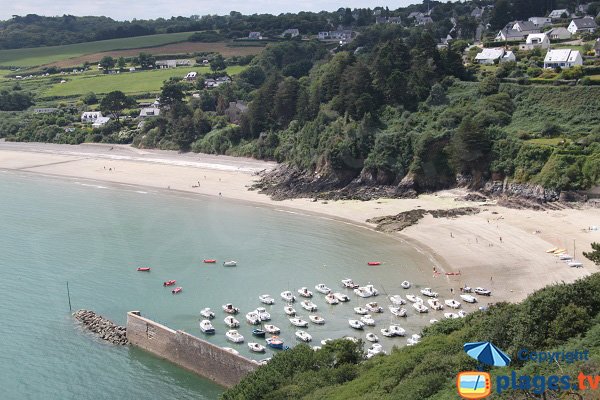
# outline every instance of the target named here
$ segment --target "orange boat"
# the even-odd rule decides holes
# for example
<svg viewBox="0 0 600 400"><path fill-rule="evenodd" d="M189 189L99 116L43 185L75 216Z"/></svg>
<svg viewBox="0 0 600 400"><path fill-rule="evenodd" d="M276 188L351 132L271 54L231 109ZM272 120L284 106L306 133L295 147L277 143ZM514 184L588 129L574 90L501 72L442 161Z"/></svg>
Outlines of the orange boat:
<svg viewBox="0 0 600 400"><path fill-rule="evenodd" d="M381 262L376 261L373 261L366 263L371 266L381 265Z"/></svg>
<svg viewBox="0 0 600 400"><path fill-rule="evenodd" d="M168 280L170 281L163 282L163 286L165 287L167 286L171 286L175 284L177 282L174 280Z"/></svg>
<svg viewBox="0 0 600 400"><path fill-rule="evenodd" d="M203 262L206 263L216 263L216 260L214 259L204 259Z"/></svg>
<svg viewBox="0 0 600 400"><path fill-rule="evenodd" d="M172 290L172 294L177 294L181 292L182 291L182 287L176 287L176 288Z"/></svg>
<svg viewBox="0 0 600 400"><path fill-rule="evenodd" d="M139 267L138 266L137 271L146 272L148 272L152 269L149 267Z"/></svg>

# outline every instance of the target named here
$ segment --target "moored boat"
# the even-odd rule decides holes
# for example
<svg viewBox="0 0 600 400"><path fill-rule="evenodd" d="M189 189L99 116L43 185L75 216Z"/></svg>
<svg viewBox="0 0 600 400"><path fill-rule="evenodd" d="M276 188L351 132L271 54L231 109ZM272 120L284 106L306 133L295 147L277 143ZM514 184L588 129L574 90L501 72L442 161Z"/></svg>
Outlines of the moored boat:
<svg viewBox="0 0 600 400"><path fill-rule="evenodd" d="M444 317L448 319L454 319L459 318L458 314L449 312L448 313L444 313Z"/></svg>
<svg viewBox="0 0 600 400"><path fill-rule="evenodd" d="M266 331L262 329L258 328L256 328L252 330L252 335L258 337L265 337Z"/></svg>
<svg viewBox="0 0 600 400"><path fill-rule="evenodd" d="M307 298L311 298L313 295L314 294L310 291L309 291L307 287L303 287L299 289L297 291L300 296Z"/></svg>
<svg viewBox="0 0 600 400"><path fill-rule="evenodd" d="M573 261L570 261L566 264L570 267L574 267L578 268L583 267L583 263L575 260L571 260Z"/></svg>
<svg viewBox="0 0 600 400"><path fill-rule="evenodd" d="M323 317L316 315L309 315L309 320L315 324L321 325L325 323L325 319Z"/></svg>
<svg viewBox="0 0 600 400"><path fill-rule="evenodd" d="M209 319L213 319L215 316L214 312L209 308L205 308L200 311L201 316L202 316Z"/></svg>
<svg viewBox="0 0 600 400"><path fill-rule="evenodd" d="M420 292L424 295L428 297L432 297L434 298L438 296L438 293L433 291L431 288L425 288L420 290Z"/></svg>
<svg viewBox="0 0 600 400"><path fill-rule="evenodd" d="M360 307L355 307L354 310L355 313L360 315L364 315L368 314L368 310L366 308L359 306Z"/></svg>
<svg viewBox="0 0 600 400"><path fill-rule="evenodd" d="M375 286L371 285L366 285L368 286L360 287L354 289L354 293L359 296L365 298L378 295L378 290L373 287Z"/></svg>
<svg viewBox="0 0 600 400"><path fill-rule="evenodd" d="M459 302L453 299L448 299L449 300L445 300L444 304L445 302L446 305L447 306L454 309L458 309L461 306Z"/></svg>
<svg viewBox="0 0 600 400"><path fill-rule="evenodd" d="M372 316L368 314L361 317L360 316L360 320L364 325L371 326L375 326L375 321L372 317Z"/></svg>
<svg viewBox="0 0 600 400"><path fill-rule="evenodd" d="M401 283L401 287L404 289L409 289L411 287L411 283L410 282L405 280Z"/></svg>
<svg viewBox="0 0 600 400"><path fill-rule="evenodd" d="M392 314L397 316L400 317L406 317L407 315L407 311L405 308L395 307L390 305L388 308Z"/></svg>
<svg viewBox="0 0 600 400"><path fill-rule="evenodd" d="M432 324L436 324L434 323L440 322L436 319L430 319L429 323Z"/></svg>
<svg viewBox="0 0 600 400"><path fill-rule="evenodd" d="M225 335L228 340L234 343L241 343L244 341L244 337L236 330L229 330Z"/></svg>
<svg viewBox="0 0 600 400"><path fill-rule="evenodd" d="M370 342L378 342L379 340L379 338L374 333L370 332L366 334L366 340Z"/></svg>
<svg viewBox="0 0 600 400"><path fill-rule="evenodd" d="M199 324L199 326L202 331L203 332L207 334L214 334L215 332L215 330L213 326L209 320L202 320Z"/></svg>
<svg viewBox="0 0 600 400"><path fill-rule="evenodd" d="M329 294L331 291L331 289L324 284L322 283L320 283L315 286L315 290L323 294Z"/></svg>
<svg viewBox="0 0 600 400"><path fill-rule="evenodd" d="M362 330L364 327L364 323L358 320L350 319L348 321L350 327L351 327L358 330Z"/></svg>
<svg viewBox="0 0 600 400"><path fill-rule="evenodd" d="M467 313L467 312L463 310L459 310L457 314L460 318L462 318L466 317Z"/></svg>
<svg viewBox="0 0 600 400"><path fill-rule="evenodd" d="M387 337L402 336L406 335L405 334L405 330L399 326L397 325L391 325L387 328L385 328L381 329L382 336L383 335Z"/></svg>
<svg viewBox="0 0 600 400"><path fill-rule="evenodd" d="M288 305L284 307L284 311L286 315L292 316L296 314L296 310L290 305Z"/></svg>
<svg viewBox="0 0 600 400"><path fill-rule="evenodd" d="M365 305L365 308L370 312L378 313L382 313L383 311L383 307L379 306L377 302L370 302Z"/></svg>
<svg viewBox="0 0 600 400"><path fill-rule="evenodd" d="M423 303L423 300L419 297L411 294L407 294L406 296L407 300L413 303Z"/></svg>
<svg viewBox="0 0 600 400"><path fill-rule="evenodd" d="M350 301L349 297L346 295L342 293L337 292L333 294L336 299L340 302L346 302Z"/></svg>
<svg viewBox="0 0 600 400"><path fill-rule="evenodd" d="M333 340L334 339L328 338L321 340L321 345L325 346L325 345Z"/></svg>
<svg viewBox="0 0 600 400"><path fill-rule="evenodd" d="M270 334L279 334L281 329L276 326L271 324L265 324L263 327L266 332Z"/></svg>
<svg viewBox="0 0 600 400"><path fill-rule="evenodd" d="M267 321L271 319L271 315L268 313L264 307L258 307L255 311L258 315L261 321Z"/></svg>
<svg viewBox="0 0 600 400"><path fill-rule="evenodd" d="M232 260L231 261L227 261L223 263L223 266L229 267L233 267L237 266L237 262Z"/></svg>
<svg viewBox="0 0 600 400"><path fill-rule="evenodd" d="M246 318L247 322L253 325L257 325L260 324L261 320L258 314L254 311L253 311L246 314Z"/></svg>
<svg viewBox="0 0 600 400"><path fill-rule="evenodd" d="M205 259L204 258L203 263L216 263L216 260L214 259Z"/></svg>
<svg viewBox="0 0 600 400"><path fill-rule="evenodd" d="M353 289L355 289L359 287L359 285L353 282L353 280L349 278L346 278L341 281L343 286L346 288Z"/></svg>
<svg viewBox="0 0 600 400"><path fill-rule="evenodd" d="M414 308L420 313L426 313L428 312L428 308L422 303L418 302L412 304L413 308Z"/></svg>
<svg viewBox="0 0 600 400"><path fill-rule="evenodd" d="M312 312L317 310L317 306L315 304L308 300L305 300L300 303L303 308L308 311Z"/></svg>
<svg viewBox="0 0 600 400"><path fill-rule="evenodd" d="M370 261L366 263L370 266L376 266L381 265L381 262L375 261Z"/></svg>
<svg viewBox="0 0 600 400"><path fill-rule="evenodd" d="M257 343L251 342L247 344L249 345L248 346L251 351L254 352L260 353L265 352L265 346L262 345Z"/></svg>
<svg viewBox="0 0 600 400"><path fill-rule="evenodd" d="M232 304L228 303L229 304L224 304L222 307L223 311L230 314L236 314L239 312L239 308L233 306Z"/></svg>
<svg viewBox="0 0 600 400"><path fill-rule="evenodd" d="M264 294L259 296L259 301L265 304L272 305L270 304L274 304L274 300L271 296L267 294Z"/></svg>
<svg viewBox="0 0 600 400"><path fill-rule="evenodd" d="M402 305L406 304L406 301L399 295L392 295L394 296L390 296L389 299L394 305Z"/></svg>
<svg viewBox="0 0 600 400"><path fill-rule="evenodd" d="M292 325L299 327L304 327L308 326L308 322L300 318L296 317L292 318L289 319L289 320Z"/></svg>
<svg viewBox="0 0 600 400"><path fill-rule="evenodd" d="M461 294L460 297L462 300L468 303L473 303L477 302L477 300L474 296L467 294Z"/></svg>
<svg viewBox="0 0 600 400"><path fill-rule="evenodd" d="M330 293L329 293L325 296L325 300L328 304L335 305L339 303L339 301L335 296L334 294Z"/></svg>
<svg viewBox="0 0 600 400"><path fill-rule="evenodd" d="M229 327L232 328L239 327L239 322L235 317L231 316L227 316L224 320L225 324Z"/></svg>
<svg viewBox="0 0 600 400"><path fill-rule="evenodd" d="M169 280L164 282L163 283L163 287L172 286L176 284L176 281L174 280Z"/></svg>
<svg viewBox="0 0 600 400"><path fill-rule="evenodd" d="M304 342L308 342L312 341L312 336L305 331L299 330L298 329L295 333L296 338Z"/></svg>
<svg viewBox="0 0 600 400"><path fill-rule="evenodd" d="M284 347L284 341L277 336L273 336L271 337L266 339L267 346L268 346L275 349L283 349Z"/></svg>
<svg viewBox="0 0 600 400"><path fill-rule="evenodd" d="M178 287L174 288L172 291L171 289L172 294L177 294L182 292L182 287Z"/></svg>
<svg viewBox="0 0 600 400"><path fill-rule="evenodd" d="M427 301L430 307L434 310L442 310L444 307L442 303L437 299L430 299Z"/></svg>
<svg viewBox="0 0 600 400"><path fill-rule="evenodd" d="M293 295L291 291L285 291L280 293L280 295L283 300L290 303L295 301L296 300L294 295Z"/></svg>
<svg viewBox="0 0 600 400"><path fill-rule="evenodd" d="M150 272L151 270L151 268L149 267L139 267L138 266L137 271L142 272Z"/></svg>

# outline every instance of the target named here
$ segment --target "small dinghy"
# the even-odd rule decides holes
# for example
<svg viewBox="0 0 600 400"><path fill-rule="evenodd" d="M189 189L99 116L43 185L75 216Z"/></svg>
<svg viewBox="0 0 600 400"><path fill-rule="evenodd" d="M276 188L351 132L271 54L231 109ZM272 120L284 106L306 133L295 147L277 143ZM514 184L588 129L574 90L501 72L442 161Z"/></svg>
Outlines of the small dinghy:
<svg viewBox="0 0 600 400"><path fill-rule="evenodd" d="M561 254L558 256L559 260L565 261L569 261L573 259L574 258L570 255L566 254Z"/></svg>
<svg viewBox="0 0 600 400"><path fill-rule="evenodd" d="M444 307L442 303L439 300L435 299L430 299L427 301L430 307L434 310L442 310Z"/></svg>
<svg viewBox="0 0 600 400"><path fill-rule="evenodd" d="M321 350L321 346L312 346L312 350L315 351Z"/></svg>
<svg viewBox="0 0 600 400"><path fill-rule="evenodd" d="M296 315L296 310L290 305L288 305L284 307L284 311L286 315L292 316Z"/></svg>
<svg viewBox="0 0 600 400"><path fill-rule="evenodd" d="M428 311L428 309L423 303L417 302L412 305L419 313L427 313Z"/></svg>
<svg viewBox="0 0 600 400"><path fill-rule="evenodd" d="M364 325L369 326L375 326L375 321L372 317L372 316L367 314L361 317L360 320Z"/></svg>
<svg viewBox="0 0 600 400"><path fill-rule="evenodd" d="M205 259L204 258L203 263L209 263L213 264L217 262L216 261L215 259Z"/></svg>
<svg viewBox="0 0 600 400"><path fill-rule="evenodd" d="M200 328L203 333L209 334L213 334L215 333L215 329L209 320L202 320L199 324Z"/></svg>
<svg viewBox="0 0 600 400"><path fill-rule="evenodd" d="M299 330L298 329L295 333L296 338L301 341L305 342L309 342L312 341L312 336L305 331Z"/></svg>
<svg viewBox="0 0 600 400"><path fill-rule="evenodd" d="M308 326L308 322L300 318L294 317L296 318L290 318L289 320L292 325L299 327L304 327Z"/></svg>
<svg viewBox="0 0 600 400"><path fill-rule="evenodd" d="M324 284L322 283L320 283L315 286L315 290L323 294L329 294L331 291L331 289Z"/></svg>
<svg viewBox="0 0 600 400"><path fill-rule="evenodd" d="M239 308L233 306L233 305L229 303L222 306L223 311L230 314L236 314L239 312Z"/></svg>
<svg viewBox="0 0 600 400"><path fill-rule="evenodd" d="M424 295L428 297L432 297L433 298L438 297L438 293L433 291L431 288L425 288L420 290L420 292Z"/></svg>
<svg viewBox="0 0 600 400"><path fill-rule="evenodd" d="M459 318L458 314L449 312L448 313L444 313L444 317L448 319L454 319Z"/></svg>
<svg viewBox="0 0 600 400"><path fill-rule="evenodd" d="M266 331L262 329L258 328L256 328L252 330L252 335L258 337L265 337Z"/></svg>
<svg viewBox="0 0 600 400"><path fill-rule="evenodd" d="M429 323L432 324L436 324L434 323L440 322L436 319L430 319Z"/></svg>
<svg viewBox="0 0 600 400"><path fill-rule="evenodd" d="M315 311L317 310L317 306L315 304L308 300L305 300L300 303L302 307L303 308L308 311L310 312Z"/></svg>
<svg viewBox="0 0 600 400"><path fill-rule="evenodd" d="M374 261L367 262L367 265L372 266L376 266L381 265L381 262L375 261Z"/></svg>
<svg viewBox="0 0 600 400"><path fill-rule="evenodd" d="M346 288L353 289L355 289L359 287L359 285L353 282L352 279L348 278L341 280L343 286Z"/></svg>
<svg viewBox="0 0 600 400"><path fill-rule="evenodd" d="M406 317L407 315L407 311L405 308L395 307L390 305L388 308L393 315L400 317Z"/></svg>
<svg viewBox="0 0 600 400"><path fill-rule="evenodd" d="M149 267L139 267L138 266L137 271L142 272L147 272L151 271L151 268Z"/></svg>
<svg viewBox="0 0 600 400"><path fill-rule="evenodd" d="M176 284L176 281L174 280L169 280L164 282L163 283L163 287L172 286Z"/></svg>
<svg viewBox="0 0 600 400"><path fill-rule="evenodd" d="M321 345L325 346L325 345L333 340L334 339L328 338L321 340Z"/></svg>
<svg viewBox="0 0 600 400"><path fill-rule="evenodd" d="M445 275L450 276L460 276L461 274L461 272L459 271L457 272L446 272Z"/></svg>
<svg viewBox="0 0 600 400"><path fill-rule="evenodd" d="M235 343L241 343L244 341L244 337L236 330L229 330L225 335L228 340Z"/></svg>
<svg viewBox="0 0 600 400"><path fill-rule="evenodd" d="M266 332L270 334L279 334L281 329L276 326L271 324L267 324L263 327Z"/></svg>
<svg viewBox="0 0 600 400"><path fill-rule="evenodd" d="M365 298L369 297L376 296L378 295L378 291L379 290L375 289L373 285L366 285L368 286L361 287L354 289L354 293L359 296Z"/></svg>
<svg viewBox="0 0 600 400"><path fill-rule="evenodd" d="M462 300L468 303L473 303L477 302L477 300L474 296L467 294L461 294L460 297Z"/></svg>
<svg viewBox="0 0 600 400"><path fill-rule="evenodd" d="M261 320L258 314L254 311L253 311L246 314L246 318L247 322L253 325L257 325L261 323Z"/></svg>
<svg viewBox="0 0 600 400"><path fill-rule="evenodd" d="M446 307L447 306L451 308L456 309L457 309L461 306L459 302L453 299L447 299L449 300L445 300Z"/></svg>
<svg viewBox="0 0 600 400"><path fill-rule="evenodd" d="M566 264L570 267L573 267L578 268L583 267L583 263L575 260L571 261L570 261Z"/></svg>
<svg viewBox="0 0 600 400"><path fill-rule="evenodd" d="M280 295L283 300L289 303L291 303L295 301L296 300L294 295L293 295L291 291L285 291L280 293Z"/></svg>
<svg viewBox="0 0 600 400"><path fill-rule="evenodd" d="M267 294L264 294L259 296L259 301L265 304L272 305L270 304L274 304L274 300L271 296Z"/></svg>
<svg viewBox="0 0 600 400"><path fill-rule="evenodd" d="M236 355L239 355L239 352L236 350L232 348L228 347L223 347L223 351L224 350Z"/></svg>
<svg viewBox="0 0 600 400"><path fill-rule="evenodd" d="M368 314L368 310L366 308L362 307L355 307L354 310L355 313L359 315L364 315Z"/></svg>
<svg viewBox="0 0 600 400"><path fill-rule="evenodd" d="M467 314L467 312L463 310L459 310L457 314L460 318L465 318Z"/></svg>
<svg viewBox="0 0 600 400"><path fill-rule="evenodd" d="M394 296L390 296L389 299L394 305L402 305L406 304L406 301L399 295L392 295Z"/></svg>
<svg viewBox="0 0 600 400"><path fill-rule="evenodd" d="M325 323L325 319L323 317L316 315L309 315L309 320L315 324L321 325Z"/></svg>
<svg viewBox="0 0 600 400"><path fill-rule="evenodd" d="M419 343L421 341L416 339L412 337L407 339L407 346L413 346Z"/></svg>
<svg viewBox="0 0 600 400"><path fill-rule="evenodd" d="M178 287L174 288L172 291L171 289L172 294L177 294L182 292L182 287Z"/></svg>
<svg viewBox="0 0 600 400"><path fill-rule="evenodd" d="M359 339L358 339L354 337L346 336L347 337L343 337L343 339L350 341L354 343L359 343Z"/></svg>
<svg viewBox="0 0 600 400"><path fill-rule="evenodd" d="M370 302L365 305L365 307L369 312L378 313L382 313L383 311L383 307L379 306L377 302Z"/></svg>
<svg viewBox="0 0 600 400"><path fill-rule="evenodd" d="M405 330L399 326L397 325L391 325L387 328L381 329L381 332L384 336L388 337L401 336L405 336Z"/></svg>
<svg viewBox="0 0 600 400"><path fill-rule="evenodd" d="M271 319L271 315L268 313L264 307L260 307L255 310L255 311L258 315L261 321L267 321Z"/></svg>
<svg viewBox="0 0 600 400"><path fill-rule="evenodd" d="M330 293L325 296L325 301L329 304L334 305L339 304L339 301L334 294Z"/></svg>
<svg viewBox="0 0 600 400"><path fill-rule="evenodd" d="M266 347L262 345L257 343L251 342L247 344L249 345L248 346L250 350L250 351L254 352L261 353L265 352Z"/></svg>
<svg viewBox="0 0 600 400"><path fill-rule="evenodd" d="M213 319L215 316L214 312L212 312L210 308L205 308L200 311L201 316L202 316L209 319Z"/></svg>
<svg viewBox="0 0 600 400"><path fill-rule="evenodd" d="M379 341L379 338L374 333L370 332L366 334L366 340L374 343Z"/></svg>
<svg viewBox="0 0 600 400"><path fill-rule="evenodd" d="M383 348L380 344L374 343L367 351L367 353L366 358L369 359L377 355L382 354L386 354Z"/></svg>
<svg viewBox="0 0 600 400"><path fill-rule="evenodd" d="M227 316L224 320L225 324L229 327L232 328L239 327L239 321L232 316Z"/></svg>
<svg viewBox="0 0 600 400"><path fill-rule="evenodd" d="M266 339L267 346L276 349L283 349L284 347L284 341L282 340L277 336L273 336L271 337Z"/></svg>
<svg viewBox="0 0 600 400"><path fill-rule="evenodd" d="M462 293L469 293L473 292L473 289L472 288L468 286L464 286L464 287L460 289Z"/></svg>
<svg viewBox="0 0 600 400"><path fill-rule="evenodd" d="M223 266L229 267L233 267L237 266L237 262L232 260L231 261L227 261L223 263Z"/></svg>
<svg viewBox="0 0 600 400"><path fill-rule="evenodd" d="M364 323L358 320L350 319L349 318L348 322L350 326L351 327L358 330L362 330L364 327Z"/></svg>
<svg viewBox="0 0 600 400"><path fill-rule="evenodd" d="M311 298L313 295L314 294L305 287L301 287L303 288L298 289L298 291L297 291L300 296L307 298Z"/></svg>
<svg viewBox="0 0 600 400"><path fill-rule="evenodd" d="M474 289L474 292L479 295L489 296L491 295L491 291L481 287L478 287Z"/></svg>
<svg viewBox="0 0 600 400"><path fill-rule="evenodd" d="M409 289L411 286L410 282L405 280L401 283L401 287L404 289Z"/></svg>
<svg viewBox="0 0 600 400"><path fill-rule="evenodd" d="M406 295L407 300L413 303L417 303L418 302L422 303L424 301L419 297L411 294L407 294L409 295Z"/></svg>
<svg viewBox="0 0 600 400"><path fill-rule="evenodd" d="M333 294L336 299L340 302L346 302L350 301L349 297L347 295L337 292Z"/></svg>

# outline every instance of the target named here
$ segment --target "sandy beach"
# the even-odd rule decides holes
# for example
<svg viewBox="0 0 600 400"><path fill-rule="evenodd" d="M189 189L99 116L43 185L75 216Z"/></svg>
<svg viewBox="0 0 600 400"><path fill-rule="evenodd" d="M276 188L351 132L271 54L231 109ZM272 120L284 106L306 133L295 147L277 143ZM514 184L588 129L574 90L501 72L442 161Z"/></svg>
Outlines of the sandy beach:
<svg viewBox="0 0 600 400"><path fill-rule="evenodd" d="M492 301L519 301L531 292L552 283L573 281L580 277L599 271L598 267L583 257L582 252L589 251L591 242L600 242L600 230L588 230L593 226L600 226L600 209L582 206L578 209L568 208L550 211L517 210L499 206L492 202L482 203L456 201L464 192L460 190L443 191L432 195L423 195L416 199L382 199L370 201L315 201L308 199L273 201L268 196L247 190L257 178L258 172L276 167L275 163L250 159L198 154L180 154L176 152L153 150L142 150L120 145L89 144L76 146L33 143L16 143L0 142L0 170L40 174L107 182L115 184L137 185L163 190L171 190L252 202L263 205L309 213L314 213L352 223L373 227L365 222L369 218L394 214L418 208L431 210L473 206L482 208L479 214L454 218L434 218L428 215L419 223L393 235L414 245L417 249L430 257L432 266L443 272L461 272L460 276L447 276L442 273L438 278L446 280L449 288L456 290L463 285L487 287L493 291ZM558 247L567 249L571 255L576 244L576 259L584 264L582 268L571 268L551 254L546 254L546 249Z"/></svg>

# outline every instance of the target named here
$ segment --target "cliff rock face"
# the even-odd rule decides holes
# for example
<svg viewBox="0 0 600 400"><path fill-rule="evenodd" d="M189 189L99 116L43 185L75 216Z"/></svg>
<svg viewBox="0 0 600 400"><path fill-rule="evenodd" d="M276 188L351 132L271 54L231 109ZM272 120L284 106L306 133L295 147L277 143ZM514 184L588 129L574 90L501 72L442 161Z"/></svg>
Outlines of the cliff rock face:
<svg viewBox="0 0 600 400"><path fill-rule="evenodd" d="M487 182L482 189L482 192L490 196L497 197L518 197L528 200L532 200L539 203L553 202L559 200L560 191L550 189L546 189L539 185L527 183L516 183L505 180L503 181L495 181Z"/></svg>

